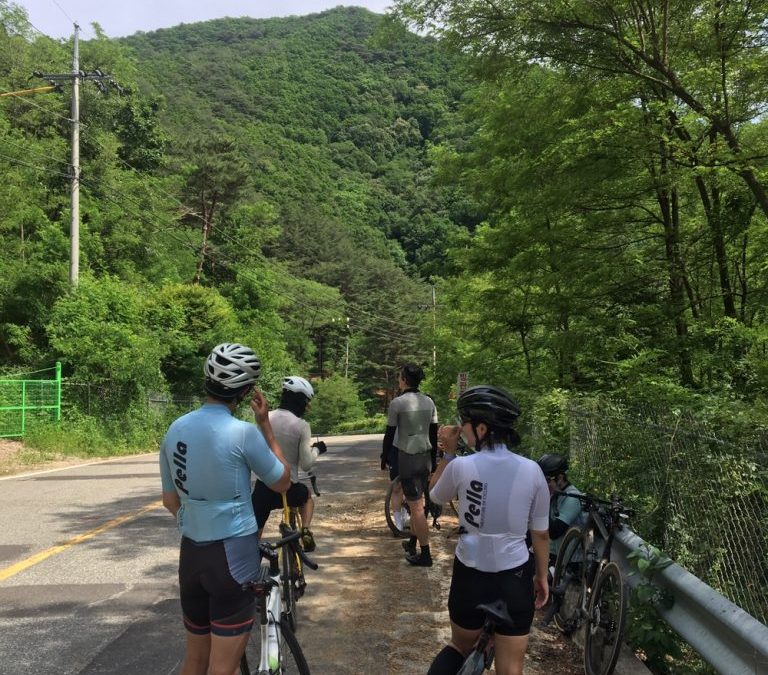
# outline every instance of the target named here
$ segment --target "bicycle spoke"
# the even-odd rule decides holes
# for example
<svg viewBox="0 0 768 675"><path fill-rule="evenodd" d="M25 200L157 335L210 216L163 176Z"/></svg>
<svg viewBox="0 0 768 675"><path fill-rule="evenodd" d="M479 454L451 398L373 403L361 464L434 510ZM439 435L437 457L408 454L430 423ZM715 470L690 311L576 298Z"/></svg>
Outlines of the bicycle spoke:
<svg viewBox="0 0 768 675"><path fill-rule="evenodd" d="M617 566L610 562L602 571L597 580L593 597L590 603L589 622L585 639L585 669L588 675L608 675L613 672L623 638L623 631L626 612L626 589Z"/></svg>

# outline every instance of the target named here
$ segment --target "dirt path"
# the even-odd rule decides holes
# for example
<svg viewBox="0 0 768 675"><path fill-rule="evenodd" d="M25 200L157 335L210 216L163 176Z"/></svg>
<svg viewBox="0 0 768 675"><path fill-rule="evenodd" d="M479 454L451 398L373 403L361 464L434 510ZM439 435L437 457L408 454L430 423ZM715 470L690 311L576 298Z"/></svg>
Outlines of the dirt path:
<svg viewBox="0 0 768 675"><path fill-rule="evenodd" d="M347 495L331 489L318 499L313 526L318 547L314 557L321 566L320 570L309 573L307 594L301 599L298 636L314 675L394 675L423 675L449 635L447 604L454 544L447 536L457 519L443 516L441 531L432 530L431 546L435 565L431 568L413 568L405 562L400 541L393 538L387 528L383 512L383 497L387 483L385 475L371 470L373 461L365 461L361 467L355 467L356 462L345 462L345 474L358 475L358 491ZM560 638L554 630L534 629L527 658L526 675L578 675L583 672L579 649Z"/></svg>
<svg viewBox="0 0 768 675"><path fill-rule="evenodd" d="M389 533L383 514L383 498L388 482L384 473L377 471L380 440L368 438L355 441L340 438L329 440L330 450L318 468L322 496L318 498L313 526L318 547L313 556L322 567L316 572L308 572L308 590L299 603L299 639L314 675L423 675L449 635L447 604L454 544L447 535L457 520L444 515L442 531L431 530L431 545L435 565L431 568L413 568L404 561L401 543ZM571 643L562 640L554 629L542 630L534 627L526 661L526 675L581 675L581 651ZM81 463L87 460L68 458L45 461L24 457L22 444L6 440L0 443L0 476ZM279 515L274 513L267 526L266 537L275 536Z"/></svg>

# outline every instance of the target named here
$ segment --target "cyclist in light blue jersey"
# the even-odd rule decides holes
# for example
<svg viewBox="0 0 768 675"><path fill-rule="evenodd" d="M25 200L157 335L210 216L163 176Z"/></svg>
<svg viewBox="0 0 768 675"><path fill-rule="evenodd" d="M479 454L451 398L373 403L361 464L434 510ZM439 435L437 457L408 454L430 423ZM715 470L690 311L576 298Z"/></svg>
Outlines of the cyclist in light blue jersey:
<svg viewBox="0 0 768 675"><path fill-rule="evenodd" d="M232 675L240 662L254 619L255 601L252 590L244 591L242 585L256 576L260 563L258 528L250 497L251 471L273 490L284 491L290 486L290 471L271 428L267 401L255 385L260 373L260 361L252 350L240 344L223 343L214 348L205 364L205 389L209 397L202 407L179 418L171 424L162 442L159 456L164 506L175 516L182 536L179 563L180 597L187 639L181 675ZM252 392L250 404L259 426L234 418L233 411Z"/></svg>

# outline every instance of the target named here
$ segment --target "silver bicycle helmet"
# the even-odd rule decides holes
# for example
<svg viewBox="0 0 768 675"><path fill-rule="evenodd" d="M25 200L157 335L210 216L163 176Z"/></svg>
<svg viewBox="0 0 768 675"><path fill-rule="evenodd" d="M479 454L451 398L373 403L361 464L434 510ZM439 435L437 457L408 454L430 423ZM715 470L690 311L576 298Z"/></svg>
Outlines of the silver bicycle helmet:
<svg viewBox="0 0 768 675"><path fill-rule="evenodd" d="M302 377L298 376L288 376L283 379L282 386L283 389L289 391L304 394L308 399L312 399L314 395L314 391L309 381Z"/></svg>
<svg viewBox="0 0 768 675"><path fill-rule="evenodd" d="M216 346L211 352L204 365L204 370L207 384L213 384L215 389L234 390L254 384L260 375L261 365L259 358L252 349L237 343L224 343Z"/></svg>

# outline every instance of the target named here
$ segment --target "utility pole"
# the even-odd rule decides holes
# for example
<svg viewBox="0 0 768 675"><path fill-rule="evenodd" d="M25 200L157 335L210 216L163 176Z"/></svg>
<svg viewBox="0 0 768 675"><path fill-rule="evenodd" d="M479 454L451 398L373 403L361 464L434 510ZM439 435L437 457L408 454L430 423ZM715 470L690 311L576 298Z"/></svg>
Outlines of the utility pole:
<svg viewBox="0 0 768 675"><path fill-rule="evenodd" d="M434 285L432 285L432 301L433 323L433 373L436 369L436 290Z"/></svg>
<svg viewBox="0 0 768 675"><path fill-rule="evenodd" d="M73 64L71 73L57 74L48 74L35 71L32 76L47 80L51 85L58 87L62 81L72 81L71 118L71 157L70 180L71 210L70 241L70 258L69 281L72 286L77 286L79 279L79 238L80 216L79 194L80 182L80 120L79 103L80 81L93 81L102 93L108 93L106 82L122 93L122 89L114 80L112 76L108 75L97 69L91 72L85 73L79 69L79 25L75 22L74 27L73 50Z"/></svg>
<svg viewBox="0 0 768 675"><path fill-rule="evenodd" d="M349 359L349 337L350 329L349 324L350 318L346 316L346 343L345 366L345 379L348 379Z"/></svg>
<svg viewBox="0 0 768 675"><path fill-rule="evenodd" d="M81 76L79 68L79 25L75 22L74 27L73 52L71 119L72 128L71 137L71 216L70 239L70 269L69 278L71 286L77 286L79 279L79 227L80 223L79 202L80 169L79 148L80 123L79 114L79 87Z"/></svg>

